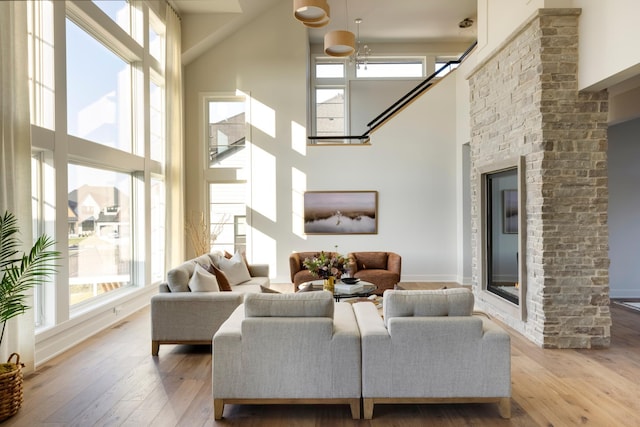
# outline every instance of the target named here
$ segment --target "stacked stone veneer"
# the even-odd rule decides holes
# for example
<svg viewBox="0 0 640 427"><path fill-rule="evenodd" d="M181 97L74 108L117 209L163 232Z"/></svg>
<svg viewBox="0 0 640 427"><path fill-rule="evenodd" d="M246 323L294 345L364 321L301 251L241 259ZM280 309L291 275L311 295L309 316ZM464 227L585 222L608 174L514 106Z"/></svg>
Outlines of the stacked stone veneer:
<svg viewBox="0 0 640 427"><path fill-rule="evenodd" d="M471 147L473 287L479 305L545 348L606 348L610 342L608 231L607 222L608 194L607 165L607 118L608 96L606 92L579 92L577 78L579 9L540 9L489 57L477 65L470 75L471 103ZM501 313L499 307L483 289L479 274L481 225L479 173L477 169L515 156L524 156L526 211L526 230L520 230L526 240L526 298L521 298L520 304L526 304L526 318Z"/></svg>

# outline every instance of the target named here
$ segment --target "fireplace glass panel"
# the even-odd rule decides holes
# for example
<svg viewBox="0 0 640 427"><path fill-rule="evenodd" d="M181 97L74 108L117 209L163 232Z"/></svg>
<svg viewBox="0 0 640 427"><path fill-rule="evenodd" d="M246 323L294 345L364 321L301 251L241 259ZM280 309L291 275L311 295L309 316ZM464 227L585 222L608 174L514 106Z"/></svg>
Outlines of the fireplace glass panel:
<svg viewBox="0 0 640 427"><path fill-rule="evenodd" d="M486 272L486 290L517 305L519 304L519 260L518 199L518 176L517 167L492 173L485 174L486 202L486 253L487 257Z"/></svg>

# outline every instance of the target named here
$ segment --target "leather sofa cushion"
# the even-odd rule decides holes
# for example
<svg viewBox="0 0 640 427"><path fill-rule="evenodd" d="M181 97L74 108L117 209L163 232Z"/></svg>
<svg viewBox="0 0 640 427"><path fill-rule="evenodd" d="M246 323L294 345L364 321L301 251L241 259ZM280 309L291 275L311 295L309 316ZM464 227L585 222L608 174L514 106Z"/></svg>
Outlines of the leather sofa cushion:
<svg viewBox="0 0 640 427"><path fill-rule="evenodd" d="M357 270L368 269L387 269L387 265L388 255L386 252L358 252L354 254Z"/></svg>

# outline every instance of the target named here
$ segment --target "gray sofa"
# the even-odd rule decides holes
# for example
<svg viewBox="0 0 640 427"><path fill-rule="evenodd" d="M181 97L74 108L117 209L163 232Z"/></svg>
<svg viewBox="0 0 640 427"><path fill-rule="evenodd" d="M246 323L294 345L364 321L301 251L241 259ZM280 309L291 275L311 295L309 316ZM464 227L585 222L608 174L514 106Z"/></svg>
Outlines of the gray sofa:
<svg viewBox="0 0 640 427"><path fill-rule="evenodd" d="M361 335L362 355L362 391L364 419L372 419L374 405L380 403L426 403L497 402L502 418L509 418L511 389L510 340L509 334L485 316L473 315L474 298L470 290L463 288L427 291L412 291L388 290L384 292L383 319L372 303L357 303L353 306Z"/></svg>
<svg viewBox="0 0 640 427"><path fill-rule="evenodd" d="M157 356L160 344L211 344L213 335L234 310L243 302L244 294L261 291L261 286L268 288L270 284L269 277L269 266L265 264L248 264L249 280L236 284L229 284L230 291L212 292L190 292L189 283L198 262L202 266L218 263L220 254L206 254L193 259L189 260L171 270L167 274L167 280L159 285L159 293L151 297L151 327L152 355Z"/></svg>
<svg viewBox="0 0 640 427"><path fill-rule="evenodd" d="M330 292L319 291L293 294L247 294L243 305L239 306L215 334L213 341L213 381L214 417L221 420L225 404L291 404L300 403L349 404L353 419L360 419L361 377L361 356L360 337L352 306L344 302L335 303Z"/></svg>

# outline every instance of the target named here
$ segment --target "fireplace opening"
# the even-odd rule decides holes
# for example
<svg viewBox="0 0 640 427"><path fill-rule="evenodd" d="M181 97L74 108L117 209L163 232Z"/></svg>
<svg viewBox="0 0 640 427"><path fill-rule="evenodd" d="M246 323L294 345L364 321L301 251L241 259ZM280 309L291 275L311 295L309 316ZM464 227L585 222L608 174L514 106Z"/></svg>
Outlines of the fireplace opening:
<svg viewBox="0 0 640 427"><path fill-rule="evenodd" d="M518 172L517 167L484 174L485 180L484 184L486 197L485 204L486 249L485 282L487 291L516 305L520 303L519 264L519 221Z"/></svg>

